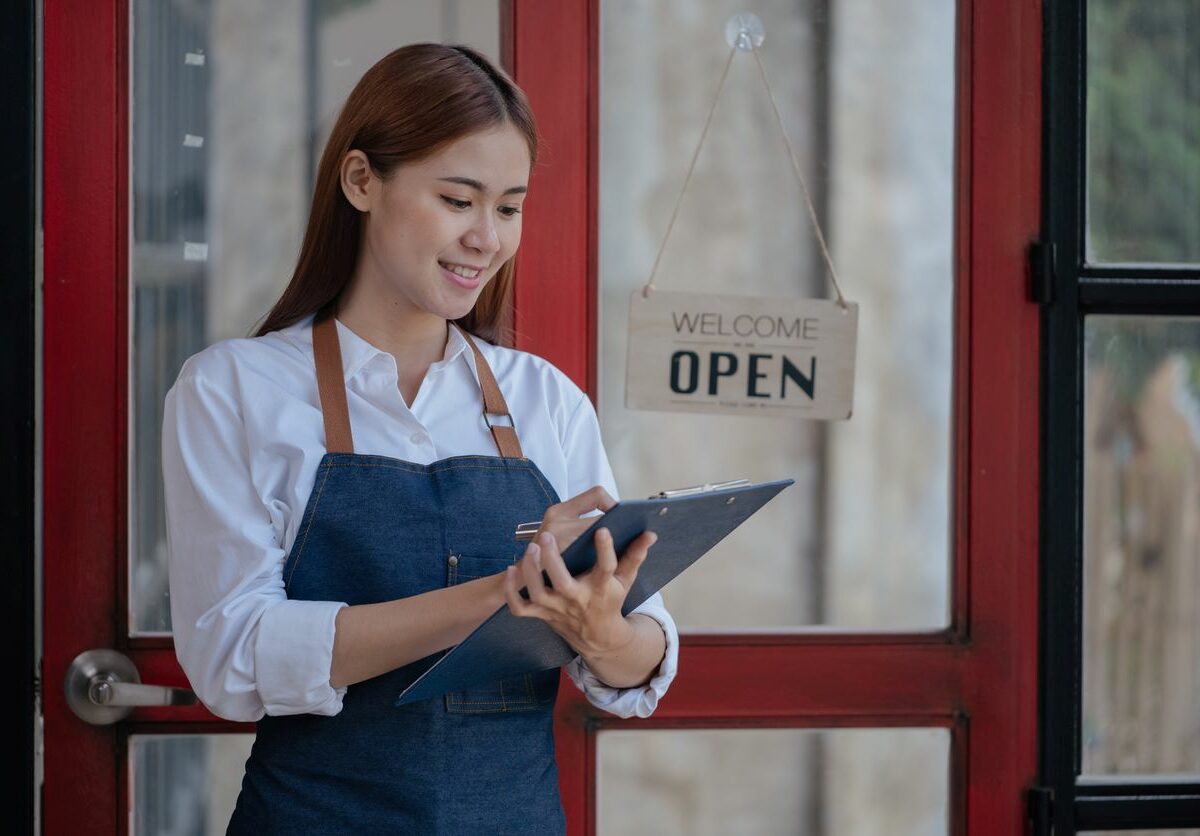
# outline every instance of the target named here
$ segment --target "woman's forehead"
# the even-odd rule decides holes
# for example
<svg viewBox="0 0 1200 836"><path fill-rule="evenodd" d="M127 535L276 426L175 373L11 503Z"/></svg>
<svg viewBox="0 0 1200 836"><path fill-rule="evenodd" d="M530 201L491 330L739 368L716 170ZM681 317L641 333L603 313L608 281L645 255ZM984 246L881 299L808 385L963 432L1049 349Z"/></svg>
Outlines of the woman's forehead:
<svg viewBox="0 0 1200 836"><path fill-rule="evenodd" d="M522 134L510 123L496 128L471 133L455 139L418 163L423 174L438 179L454 178L460 181L469 180L481 185L486 191L500 193L527 185L530 168L529 148Z"/></svg>

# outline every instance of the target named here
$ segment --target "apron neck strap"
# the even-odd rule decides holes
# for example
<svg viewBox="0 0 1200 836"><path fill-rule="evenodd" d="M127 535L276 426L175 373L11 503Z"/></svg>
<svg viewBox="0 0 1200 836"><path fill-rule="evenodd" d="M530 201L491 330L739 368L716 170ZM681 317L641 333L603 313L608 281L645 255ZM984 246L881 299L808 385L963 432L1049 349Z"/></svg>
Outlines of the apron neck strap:
<svg viewBox="0 0 1200 836"><path fill-rule="evenodd" d="M326 437L326 450L331 453L353 453L353 442L349 416L343 366L336 324L334 302L318 311L314 319L312 335L317 381ZM505 458L523 458L523 453L506 402L489 365L470 334L456 323L452 323L461 333L474 354L484 405L483 414L501 456Z"/></svg>
<svg viewBox="0 0 1200 836"><path fill-rule="evenodd" d="M344 371L332 302L317 313L314 320L312 335L318 389L324 423L327 451L331 453L353 453L353 443L347 403Z"/></svg>
<svg viewBox="0 0 1200 836"><path fill-rule="evenodd" d="M484 403L484 420L489 427L501 456L507 458L524 458L523 454L507 404L490 367L471 335L457 323L451 323L459 330L474 354Z"/></svg>

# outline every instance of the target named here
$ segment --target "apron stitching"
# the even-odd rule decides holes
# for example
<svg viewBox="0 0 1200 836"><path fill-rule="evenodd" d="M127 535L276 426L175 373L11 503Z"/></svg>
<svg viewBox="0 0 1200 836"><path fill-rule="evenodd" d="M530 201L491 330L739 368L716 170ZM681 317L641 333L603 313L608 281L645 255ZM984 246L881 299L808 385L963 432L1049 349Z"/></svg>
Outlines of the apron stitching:
<svg viewBox="0 0 1200 836"><path fill-rule="evenodd" d="M532 471L528 471L543 494L550 504L555 504L554 499L543 483L543 480L538 478L538 476Z"/></svg>
<svg viewBox="0 0 1200 836"><path fill-rule="evenodd" d="M311 515L305 528L304 536L302 540L294 562L288 576L287 583L290 586L290 581L294 574L304 550L307 540L310 531L316 518L322 492L325 484L332 469L327 465L326 470L319 487L317 495L314 501Z"/></svg>
<svg viewBox="0 0 1200 836"><path fill-rule="evenodd" d="M440 472L452 470L472 469L485 470L497 470L514 469L512 465L498 464L458 464L441 467L415 464L408 466L397 463L350 462L342 463L332 462L325 465L330 468L341 467L373 467L404 470L409 472L422 473L432 468L432 472ZM531 462L528 458L510 460L517 462ZM503 461L509 461L501 457L490 457Z"/></svg>

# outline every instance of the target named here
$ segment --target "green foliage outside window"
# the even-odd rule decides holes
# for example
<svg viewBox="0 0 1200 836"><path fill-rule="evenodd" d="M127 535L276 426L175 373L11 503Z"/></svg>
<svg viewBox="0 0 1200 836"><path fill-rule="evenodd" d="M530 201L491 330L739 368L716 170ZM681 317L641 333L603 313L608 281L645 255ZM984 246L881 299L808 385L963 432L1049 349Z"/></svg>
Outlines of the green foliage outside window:
<svg viewBox="0 0 1200 836"><path fill-rule="evenodd" d="M1087 4L1087 258L1094 262L1200 263L1200 0L1093 0Z"/></svg>

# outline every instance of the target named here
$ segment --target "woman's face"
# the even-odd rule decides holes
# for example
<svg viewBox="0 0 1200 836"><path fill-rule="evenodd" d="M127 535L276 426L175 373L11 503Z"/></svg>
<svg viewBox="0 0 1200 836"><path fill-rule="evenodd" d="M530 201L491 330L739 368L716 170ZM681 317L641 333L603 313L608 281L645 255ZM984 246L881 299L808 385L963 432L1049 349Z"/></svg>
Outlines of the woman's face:
<svg viewBox="0 0 1200 836"><path fill-rule="evenodd" d="M514 125L507 124L458 138L424 159L398 166L386 183L371 173L362 151L350 151L342 165L342 187L348 198L364 214L364 229L357 278L369 284L371 293L382 292L380 303L394 303L446 319L459 319L471 310L485 285L517 250L521 233L521 211L530 172L530 151L525 139Z"/></svg>

